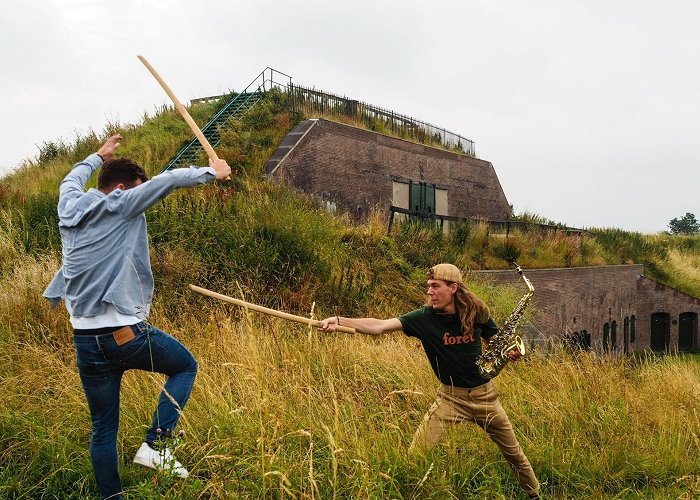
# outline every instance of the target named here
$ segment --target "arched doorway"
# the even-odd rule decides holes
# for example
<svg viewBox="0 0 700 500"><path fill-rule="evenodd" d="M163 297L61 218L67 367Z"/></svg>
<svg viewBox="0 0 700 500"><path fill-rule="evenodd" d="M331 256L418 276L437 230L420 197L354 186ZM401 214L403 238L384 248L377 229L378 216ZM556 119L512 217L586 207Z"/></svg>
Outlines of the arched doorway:
<svg viewBox="0 0 700 500"><path fill-rule="evenodd" d="M650 346L653 351L658 352L664 352L669 348L670 330L670 314L661 312L659 313L653 313L651 316L651 337Z"/></svg>
<svg viewBox="0 0 700 500"><path fill-rule="evenodd" d="M698 346L697 343L697 332L698 314L693 312L680 313L679 320L679 333L678 350L684 352L690 352L696 350Z"/></svg>
<svg viewBox="0 0 700 500"><path fill-rule="evenodd" d="M623 323L623 346L624 352L626 355L629 351L630 335L630 322L628 317L625 317Z"/></svg>
<svg viewBox="0 0 700 500"><path fill-rule="evenodd" d="M611 337L611 343L612 351L616 353L617 347L617 323L616 321L612 321L610 329Z"/></svg>

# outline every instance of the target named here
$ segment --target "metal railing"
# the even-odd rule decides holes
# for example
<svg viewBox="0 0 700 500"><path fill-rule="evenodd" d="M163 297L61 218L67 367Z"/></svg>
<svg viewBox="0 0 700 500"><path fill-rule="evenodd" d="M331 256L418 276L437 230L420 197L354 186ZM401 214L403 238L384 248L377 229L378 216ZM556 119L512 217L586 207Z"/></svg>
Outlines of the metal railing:
<svg viewBox="0 0 700 500"><path fill-rule="evenodd" d="M325 114L329 115L346 116L363 121L372 130L379 131L383 128L400 137L410 138L422 143L433 142L470 156L475 156L475 146L474 141L445 129L400 113L360 101L293 84L292 77L271 67L266 67L240 94L253 93L262 93L275 88L289 95L289 110L296 121L303 115ZM224 95L192 99L190 103L201 103L225 97ZM210 122L217 122L219 114L224 113L228 106L224 106Z"/></svg>
<svg viewBox="0 0 700 500"><path fill-rule="evenodd" d="M285 90L291 87L291 76L287 75L272 68L267 67L251 81L249 85L241 92L229 103L225 106L203 127L203 131L219 122L221 116L227 114L230 106L235 104L238 96L259 96L263 94L267 91L273 88L278 88ZM288 83L275 82L275 74L288 78ZM201 99L210 100L216 96L208 97Z"/></svg>
<svg viewBox="0 0 700 500"><path fill-rule="evenodd" d="M257 76L251 82L242 92L234 94L231 100L218 111L201 129L203 134L214 148L220 142L219 127L223 126L230 118L244 113L258 102L267 91L277 87L284 91L291 87L291 77L268 66ZM179 165L184 161L191 160L203 148L195 136L180 149L176 155L171 159L161 172L167 171ZM204 103L226 97L226 95L210 96L191 100L190 103ZM276 82L276 75L288 78L288 83Z"/></svg>
<svg viewBox="0 0 700 500"><path fill-rule="evenodd" d="M255 86L257 82L260 82L256 88L258 92L265 92L273 88L277 88L283 91L286 91L292 87L292 77L271 67L266 67L248 86L243 92L249 92L251 88ZM275 75L287 80L286 82L278 82Z"/></svg>
<svg viewBox="0 0 700 500"><path fill-rule="evenodd" d="M443 215L427 212L407 209L391 205L389 209L390 214L388 226L388 232L390 235L395 218L395 214L403 214L422 221L433 221L439 225L440 229L444 229L444 222L461 222L471 224L475 224L482 223L487 225L489 229L509 236L511 232L516 229L527 230L539 230L545 232L570 234L580 236L588 231L581 229L564 226L535 223L513 220L490 220L477 218Z"/></svg>
<svg viewBox="0 0 700 500"><path fill-rule="evenodd" d="M475 156L475 146L473 141L453 132L406 115L360 101L297 85L292 88L293 103L295 112L309 115L316 113L347 116L365 121L371 128L378 125L393 133L403 137L413 138L421 142L433 141L449 148L471 156Z"/></svg>
<svg viewBox="0 0 700 500"><path fill-rule="evenodd" d="M263 92L276 87L285 92L292 87L292 77L271 67L267 67L256 76L240 94L255 92ZM230 94L221 94L219 95L209 96L192 99L190 101L191 104L204 103L223 98ZM276 81L275 75L279 75L289 80L284 83Z"/></svg>

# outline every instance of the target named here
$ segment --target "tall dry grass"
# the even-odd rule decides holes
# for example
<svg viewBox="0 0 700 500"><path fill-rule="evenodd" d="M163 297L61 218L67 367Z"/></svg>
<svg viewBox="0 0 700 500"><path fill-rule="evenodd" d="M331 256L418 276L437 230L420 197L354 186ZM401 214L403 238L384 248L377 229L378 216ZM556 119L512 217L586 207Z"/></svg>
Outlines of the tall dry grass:
<svg viewBox="0 0 700 500"><path fill-rule="evenodd" d="M505 462L485 434L469 423L455 428L440 446L424 455L411 455L406 451L416 426L433 399L437 383L416 340L397 334L376 338L339 334L329 335L211 300L179 315L166 314L160 302L154 306L153 323L179 337L198 358L200 369L195 389L180 424L187 433L175 452L193 473L189 480L177 481L129 463L142 438L163 380L161 375L130 371L123 380L120 446L122 480L130 498L519 498L519 490ZM693 357L643 357L627 360L558 352L547 355L532 354L526 361L507 367L497 379L497 386L521 443L543 483L544 498L689 498L700 493L700 445L697 434L700 423L700 367ZM52 311L37 297L57 262L27 258L1 285L0 363L0 496L11 498L82 498L96 494L88 456L89 416L77 375L65 310Z"/></svg>
<svg viewBox="0 0 700 500"><path fill-rule="evenodd" d="M696 253L684 252L679 249L673 249L669 251L668 261L669 267L668 273L670 278L677 287L696 297L700 297L700 252Z"/></svg>

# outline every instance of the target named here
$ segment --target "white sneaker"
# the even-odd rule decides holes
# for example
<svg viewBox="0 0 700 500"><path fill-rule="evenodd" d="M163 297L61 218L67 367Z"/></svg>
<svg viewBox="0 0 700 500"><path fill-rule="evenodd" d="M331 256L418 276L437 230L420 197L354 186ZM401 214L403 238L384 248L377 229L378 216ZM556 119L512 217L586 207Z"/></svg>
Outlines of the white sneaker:
<svg viewBox="0 0 700 500"><path fill-rule="evenodd" d="M183 479L189 476L187 469L183 467L181 463L175 459L168 448L164 448L161 450L153 450L148 444L144 442L139 449L136 454L133 462L153 469L168 471L177 476Z"/></svg>

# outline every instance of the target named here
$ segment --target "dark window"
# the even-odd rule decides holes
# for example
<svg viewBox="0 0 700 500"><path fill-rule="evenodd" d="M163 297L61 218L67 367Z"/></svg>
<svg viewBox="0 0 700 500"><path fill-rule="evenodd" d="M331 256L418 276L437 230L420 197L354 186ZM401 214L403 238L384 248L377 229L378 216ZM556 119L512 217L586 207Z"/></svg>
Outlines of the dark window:
<svg viewBox="0 0 700 500"><path fill-rule="evenodd" d="M583 338L582 333L578 332L579 331L574 331L571 335L566 337L565 341L570 348L582 349L585 347L583 342Z"/></svg>
<svg viewBox="0 0 700 500"><path fill-rule="evenodd" d="M656 352L664 352L669 349L670 331L670 313L661 312L659 313L653 313L651 316L651 330L650 334L651 339L650 344L651 349Z"/></svg>
<svg viewBox="0 0 700 500"><path fill-rule="evenodd" d="M585 348L590 349L591 345L591 335L586 331L588 330L582 330L581 334L582 334L584 344Z"/></svg>
<svg viewBox="0 0 700 500"><path fill-rule="evenodd" d="M609 337L610 327L608 323L605 323L603 327L603 349L606 353L609 349Z"/></svg>
<svg viewBox="0 0 700 500"><path fill-rule="evenodd" d="M679 315L679 338L678 345L679 351L691 352L695 350L697 345L697 328L698 314L693 312L686 312Z"/></svg>
<svg viewBox="0 0 700 500"><path fill-rule="evenodd" d="M617 348L617 336L616 338L617 330L617 323L618 322L614 321L611 324L611 331L610 329L611 337L611 347L614 352Z"/></svg>
<svg viewBox="0 0 700 500"><path fill-rule="evenodd" d="M635 315L632 315L630 319L630 342L633 343L636 341L636 319Z"/></svg>

